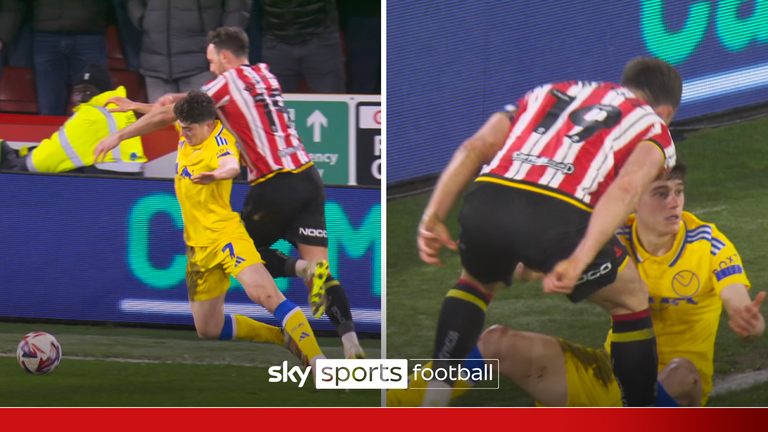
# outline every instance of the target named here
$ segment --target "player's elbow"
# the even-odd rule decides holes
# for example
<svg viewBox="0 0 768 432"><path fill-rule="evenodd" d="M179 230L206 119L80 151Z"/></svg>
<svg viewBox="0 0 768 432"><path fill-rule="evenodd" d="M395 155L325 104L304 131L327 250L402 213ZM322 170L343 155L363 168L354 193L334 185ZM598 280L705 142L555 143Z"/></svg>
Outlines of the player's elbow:
<svg viewBox="0 0 768 432"><path fill-rule="evenodd" d="M628 176L624 177L620 176L612 185L616 190L619 193L623 196L628 197L639 197L643 189L643 185L641 180L633 176Z"/></svg>

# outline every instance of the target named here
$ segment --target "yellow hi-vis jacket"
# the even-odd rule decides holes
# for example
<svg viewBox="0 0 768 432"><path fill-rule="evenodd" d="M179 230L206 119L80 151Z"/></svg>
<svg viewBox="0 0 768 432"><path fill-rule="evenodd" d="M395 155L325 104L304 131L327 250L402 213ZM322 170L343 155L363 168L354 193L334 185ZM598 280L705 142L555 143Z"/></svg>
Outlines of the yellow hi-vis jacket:
<svg viewBox="0 0 768 432"><path fill-rule="evenodd" d="M125 140L108 154L104 162L94 164L94 149L102 139L128 126L138 120L132 111L121 113L111 113L103 105L110 98L116 96L126 97L126 90L122 86L114 90L99 94L86 103L81 104L73 109L74 113L58 131L35 147L26 159L27 168L32 172L65 172L78 168L92 165L100 169L121 172L141 172L144 164L147 160L143 152L141 137ZM107 107L117 107L113 103Z"/></svg>

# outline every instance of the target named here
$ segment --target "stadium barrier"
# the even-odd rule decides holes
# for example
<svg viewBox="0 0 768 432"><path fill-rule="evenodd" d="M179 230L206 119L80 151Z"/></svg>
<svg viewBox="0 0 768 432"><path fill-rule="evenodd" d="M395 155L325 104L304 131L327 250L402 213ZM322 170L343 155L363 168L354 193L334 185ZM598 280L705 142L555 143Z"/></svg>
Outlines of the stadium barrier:
<svg viewBox="0 0 768 432"><path fill-rule="evenodd" d="M0 317L172 325L193 325L187 298L185 275L186 260L181 212L174 194L173 181L166 179L143 179L59 174L0 173L3 197L0 225L4 227L0 250ZM346 289L358 331L375 335L381 332L381 195L379 187L327 187L326 215L331 270ZM239 284L234 279L227 296L225 312L242 314L273 325L279 325L267 311L250 301ZM314 330L334 331L328 318L314 319L309 312L306 288L300 279L279 278L276 283L286 297L302 307ZM238 181L233 187L231 201L236 212L240 210L249 186ZM272 246L297 257L296 250L287 242L281 241Z"/></svg>

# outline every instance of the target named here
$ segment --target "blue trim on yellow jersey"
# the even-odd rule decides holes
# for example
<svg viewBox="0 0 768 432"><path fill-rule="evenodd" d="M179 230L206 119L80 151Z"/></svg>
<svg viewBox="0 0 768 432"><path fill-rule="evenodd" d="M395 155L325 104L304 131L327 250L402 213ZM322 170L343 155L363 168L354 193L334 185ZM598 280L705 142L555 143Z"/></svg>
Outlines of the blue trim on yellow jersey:
<svg viewBox="0 0 768 432"><path fill-rule="evenodd" d="M686 228L686 234L685 239L677 255L669 265L669 267L673 267L678 261L682 255L685 248L686 244L690 244L698 241L705 240L712 244L711 253L713 255L717 255L722 248L725 247L725 243L718 239L712 237L712 225L702 225L696 228L691 229L687 229L687 224L683 221L684 225Z"/></svg>
<svg viewBox="0 0 768 432"><path fill-rule="evenodd" d="M718 239L713 237L711 240L712 245L711 249L711 253L714 257L715 256L725 247L725 243L722 241Z"/></svg>

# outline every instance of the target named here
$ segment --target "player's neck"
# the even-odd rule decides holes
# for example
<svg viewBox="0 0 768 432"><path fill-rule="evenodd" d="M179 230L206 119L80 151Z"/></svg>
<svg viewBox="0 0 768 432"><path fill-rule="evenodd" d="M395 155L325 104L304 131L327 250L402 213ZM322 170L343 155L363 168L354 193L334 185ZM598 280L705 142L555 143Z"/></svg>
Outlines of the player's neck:
<svg viewBox="0 0 768 432"><path fill-rule="evenodd" d="M641 245L645 251L654 256L662 256L670 252L674 245L677 233L671 234L659 234L653 231L652 229L638 226L637 231L638 238Z"/></svg>
<svg viewBox="0 0 768 432"><path fill-rule="evenodd" d="M249 61L247 57L243 57L245 58L240 58L232 59L230 63L225 63L227 70L230 70L235 69L241 66L250 66Z"/></svg>

